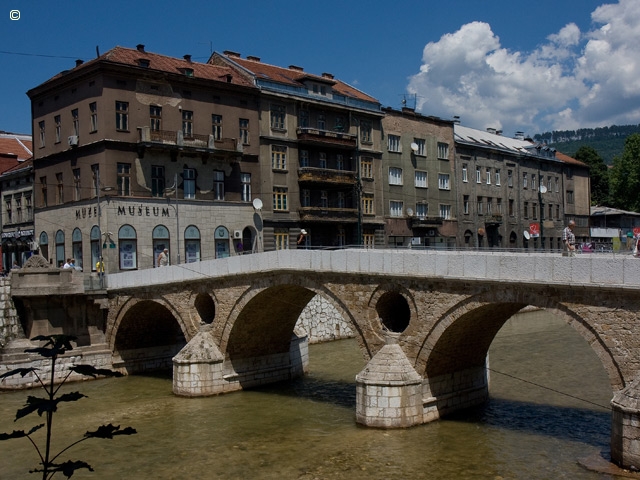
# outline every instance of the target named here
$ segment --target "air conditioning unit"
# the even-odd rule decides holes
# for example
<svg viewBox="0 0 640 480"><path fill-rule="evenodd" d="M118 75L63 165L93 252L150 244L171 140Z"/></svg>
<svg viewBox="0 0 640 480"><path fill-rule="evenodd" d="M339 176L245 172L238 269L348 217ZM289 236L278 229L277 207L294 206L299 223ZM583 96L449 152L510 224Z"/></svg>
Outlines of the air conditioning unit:
<svg viewBox="0 0 640 480"><path fill-rule="evenodd" d="M78 145L78 136L76 135L72 135L68 137L68 144L70 147L74 147Z"/></svg>
<svg viewBox="0 0 640 480"><path fill-rule="evenodd" d="M431 228L427 230L427 236L431 237L435 237L436 235L436 230L435 228Z"/></svg>
<svg viewBox="0 0 640 480"><path fill-rule="evenodd" d="M233 238L236 239L241 239L242 237L242 231L240 230L234 230L233 234Z"/></svg>

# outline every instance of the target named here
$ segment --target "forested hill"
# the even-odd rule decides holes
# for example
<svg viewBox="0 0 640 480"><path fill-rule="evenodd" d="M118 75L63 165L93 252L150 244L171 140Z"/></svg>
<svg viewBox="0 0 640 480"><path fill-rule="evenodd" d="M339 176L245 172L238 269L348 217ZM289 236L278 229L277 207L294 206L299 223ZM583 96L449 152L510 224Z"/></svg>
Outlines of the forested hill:
<svg viewBox="0 0 640 480"><path fill-rule="evenodd" d="M613 158L622 154L626 137L634 133L640 133L640 125L634 125L618 126L614 125L609 127L589 128L584 128L576 130L565 130L549 132L534 135L534 141L542 143L546 143L566 155L573 156L581 146L589 146L595 149L605 162L608 165L612 164Z"/></svg>

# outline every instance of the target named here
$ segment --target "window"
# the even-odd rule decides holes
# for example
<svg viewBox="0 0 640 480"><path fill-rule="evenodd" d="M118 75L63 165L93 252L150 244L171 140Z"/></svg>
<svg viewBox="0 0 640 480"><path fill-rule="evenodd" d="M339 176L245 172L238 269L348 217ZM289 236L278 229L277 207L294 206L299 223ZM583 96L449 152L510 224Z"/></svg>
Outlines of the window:
<svg viewBox="0 0 640 480"><path fill-rule="evenodd" d="M425 144L425 140L423 139L414 138L414 142L418 147L416 153L415 151L415 155L426 156Z"/></svg>
<svg viewBox="0 0 640 480"><path fill-rule="evenodd" d="M439 159L441 159L448 160L449 150L449 146L447 143L439 142L437 144L437 154Z"/></svg>
<svg viewBox="0 0 640 480"><path fill-rule="evenodd" d="M97 106L96 102L93 102L89 104L90 114L90 131L92 132L96 132L98 128L97 127Z"/></svg>
<svg viewBox="0 0 640 480"><path fill-rule="evenodd" d="M427 188L427 172L423 171L415 171L415 187L420 188Z"/></svg>
<svg viewBox="0 0 640 480"><path fill-rule="evenodd" d="M326 128L326 118L324 114L319 114L317 118L317 128L320 130L325 130Z"/></svg>
<svg viewBox="0 0 640 480"><path fill-rule="evenodd" d="M302 207L309 207L311 204L311 199L310 190L308 189L304 189L303 188L301 197Z"/></svg>
<svg viewBox="0 0 640 480"><path fill-rule="evenodd" d="M463 164L462 167L462 181L465 183L469 182L468 181L468 166L467 164Z"/></svg>
<svg viewBox="0 0 640 480"><path fill-rule="evenodd" d="M98 195L99 183L99 165L97 164L93 164L92 166L91 164L92 175L93 193L93 197L97 197Z"/></svg>
<svg viewBox="0 0 640 480"><path fill-rule="evenodd" d="M344 170L344 158L342 154L337 154L336 157L336 169L339 170Z"/></svg>
<svg viewBox="0 0 640 480"><path fill-rule="evenodd" d="M79 136L79 116L78 109L73 109L71 112L72 115L73 135Z"/></svg>
<svg viewBox="0 0 640 480"><path fill-rule="evenodd" d="M55 143L60 143L61 139L61 116L57 114L54 118L55 128Z"/></svg>
<svg viewBox="0 0 640 480"><path fill-rule="evenodd" d="M162 130L162 107L158 106L150 105L150 130L158 132Z"/></svg>
<svg viewBox="0 0 640 480"><path fill-rule="evenodd" d="M345 193L343 192L338 192L337 195L337 205L336 203L337 208L345 208L346 206Z"/></svg>
<svg viewBox="0 0 640 480"><path fill-rule="evenodd" d="M547 178L547 189L550 193L552 190L552 178L553 177L549 176Z"/></svg>
<svg viewBox="0 0 640 480"><path fill-rule="evenodd" d="M274 129L285 130L285 115L286 111L285 106L281 105L271 105L271 128Z"/></svg>
<svg viewBox="0 0 640 480"><path fill-rule="evenodd" d="M508 176L508 187L513 187L513 172L512 170L508 170L507 174Z"/></svg>
<svg viewBox="0 0 640 480"><path fill-rule="evenodd" d="M438 185L440 190L450 190L450 178L449 174L445 174L441 173L442 174L438 174Z"/></svg>
<svg viewBox="0 0 640 480"><path fill-rule="evenodd" d="M463 213L466 215L470 214L469 213L469 195L464 195L463 198Z"/></svg>
<svg viewBox="0 0 640 480"><path fill-rule="evenodd" d="M289 235L288 230L284 229L276 229L274 232L274 236L275 246L276 250L287 249L289 248Z"/></svg>
<svg viewBox="0 0 640 480"><path fill-rule="evenodd" d="M137 268L137 234L135 229L130 225L123 225L118 232L119 262L119 266L121 270L131 270Z"/></svg>
<svg viewBox="0 0 640 480"><path fill-rule="evenodd" d="M489 215L489 216L493 214L493 199L489 197L487 199L487 205L486 214Z"/></svg>
<svg viewBox="0 0 640 480"><path fill-rule="evenodd" d="M25 221L30 222L28 221L33 221L33 215L32 202L31 195L25 195L25 202L26 216Z"/></svg>
<svg viewBox="0 0 640 480"><path fill-rule="evenodd" d="M299 159L300 167L308 167L309 165L309 152L306 150L301 150L299 153Z"/></svg>
<svg viewBox="0 0 640 480"><path fill-rule="evenodd" d="M193 126L193 111L183 110L182 113L182 131L185 138L192 138L194 133Z"/></svg>
<svg viewBox="0 0 640 480"><path fill-rule="evenodd" d="M363 233L362 237L363 241L363 246L366 248L373 248L375 243L375 235L371 233Z"/></svg>
<svg viewBox="0 0 640 480"><path fill-rule="evenodd" d="M416 204L416 216L423 219L427 217L428 215L428 204L426 203L420 203Z"/></svg>
<svg viewBox="0 0 640 480"><path fill-rule="evenodd" d="M283 146L275 145L271 145L271 151L272 169L281 170L285 170L287 165L286 166L286 161L287 147Z"/></svg>
<svg viewBox="0 0 640 480"><path fill-rule="evenodd" d="M483 205L484 207L483 197L479 196L478 198L477 196L477 214L479 215L483 215Z"/></svg>
<svg viewBox="0 0 640 480"><path fill-rule="evenodd" d="M361 177L364 178L373 178L373 161L371 157L361 157L360 164L361 172Z"/></svg>
<svg viewBox="0 0 640 480"><path fill-rule="evenodd" d="M320 152L319 155L319 168L327 169L327 158L326 153L322 152Z"/></svg>
<svg viewBox="0 0 640 480"><path fill-rule="evenodd" d="M481 183L481 167L476 167L476 183L479 184Z"/></svg>
<svg viewBox="0 0 640 480"><path fill-rule="evenodd" d="M47 178L46 176L42 176L41 178L40 176L41 199L41 206L43 207L47 207L48 205L47 190Z"/></svg>
<svg viewBox="0 0 640 480"><path fill-rule="evenodd" d="M128 102L116 101L116 130L127 131L128 129L128 109L129 105Z"/></svg>
<svg viewBox="0 0 640 480"><path fill-rule="evenodd" d="M523 211L523 216L525 219L529 218L529 206L528 202L524 202Z"/></svg>
<svg viewBox="0 0 640 480"><path fill-rule="evenodd" d="M214 140L221 140L222 138L222 116L220 115L212 114L212 134L214 138Z"/></svg>
<svg viewBox="0 0 640 480"><path fill-rule="evenodd" d="M214 170L213 175L213 182L214 200L224 200L224 171Z"/></svg>
<svg viewBox="0 0 640 480"><path fill-rule="evenodd" d="M403 184L402 173L402 169L397 167L390 167L389 170L389 185L401 185Z"/></svg>
<svg viewBox="0 0 640 480"><path fill-rule="evenodd" d="M553 206L554 205L550 204L548 206L548 219L553 219Z"/></svg>
<svg viewBox="0 0 640 480"><path fill-rule="evenodd" d="M320 207L323 208L328 208L328 192L325 190L321 190L320 195Z"/></svg>
<svg viewBox="0 0 640 480"><path fill-rule="evenodd" d="M196 173L195 169L191 168L183 168L183 198L187 199L191 199L195 198L196 182Z"/></svg>
<svg viewBox="0 0 640 480"><path fill-rule="evenodd" d="M39 121L39 134L40 146L41 148L45 146L45 121L43 121L45 120Z"/></svg>
<svg viewBox="0 0 640 480"><path fill-rule="evenodd" d="M7 223L13 223L12 208L12 195L8 195L4 197L5 203L5 209L6 219Z"/></svg>
<svg viewBox="0 0 640 480"><path fill-rule="evenodd" d="M130 173L131 165L126 163L117 163L117 182L118 194L124 196L131 196L131 182Z"/></svg>
<svg viewBox="0 0 640 480"><path fill-rule="evenodd" d="M440 217L446 220L452 219L451 218L451 205L441 204L440 207Z"/></svg>
<svg viewBox="0 0 640 480"><path fill-rule="evenodd" d="M536 175L534 174L531 175L530 186L532 190L535 190L536 188Z"/></svg>
<svg viewBox="0 0 640 480"><path fill-rule="evenodd" d="M390 216L393 217L401 217L403 214L403 202L401 201L390 201Z"/></svg>
<svg viewBox="0 0 640 480"><path fill-rule="evenodd" d="M246 145L250 144L249 143L249 120L247 119L239 119L239 137L241 144Z"/></svg>
<svg viewBox="0 0 640 480"><path fill-rule="evenodd" d="M515 215L515 211L514 207L515 203L513 199L509 199L508 203L509 215L509 216L513 217Z"/></svg>
<svg viewBox="0 0 640 480"><path fill-rule="evenodd" d="M283 187L273 187L273 211L288 211L287 198L287 188Z"/></svg>
<svg viewBox="0 0 640 480"><path fill-rule="evenodd" d="M60 204L64 203L64 193L63 174L61 173L57 173L56 175L57 187L57 193L56 204Z"/></svg>
<svg viewBox="0 0 640 480"><path fill-rule="evenodd" d="M556 205L556 217L554 217L558 220L560 220L560 205Z"/></svg>
<svg viewBox="0 0 640 480"><path fill-rule="evenodd" d="M388 134L388 150L391 152L399 152L401 151L400 146L400 136L390 134L389 136Z"/></svg>
<svg viewBox="0 0 640 480"><path fill-rule="evenodd" d="M371 122L367 121L361 121L360 126L360 134L361 142L370 144L371 142L372 144L372 126Z"/></svg>
<svg viewBox="0 0 640 480"><path fill-rule="evenodd" d="M342 132L345 130L344 117L340 116L336 116L335 118L334 129L335 131Z"/></svg>
<svg viewBox="0 0 640 480"><path fill-rule="evenodd" d="M491 172L490 168L486 168L486 183L487 185L491 185Z"/></svg>
<svg viewBox="0 0 640 480"><path fill-rule="evenodd" d="M77 200L76 201L81 199L81 183L80 168L73 169L74 192L74 200Z"/></svg>
<svg viewBox="0 0 640 480"><path fill-rule="evenodd" d="M165 170L163 166L152 165L151 170L152 192L152 197L160 197L164 196L165 188Z"/></svg>
<svg viewBox="0 0 640 480"><path fill-rule="evenodd" d="M496 209L497 214L502 215L503 211L502 206L502 200L503 199L499 198L497 200L497 206L496 204L497 209L497 211Z"/></svg>
<svg viewBox="0 0 640 480"><path fill-rule="evenodd" d="M495 182L496 186L500 186L501 184L500 173L500 169L496 169L495 174Z"/></svg>
<svg viewBox="0 0 640 480"><path fill-rule="evenodd" d="M374 206L374 198L373 194L363 193L361 202L362 212L364 215L375 215Z"/></svg>
<svg viewBox="0 0 640 480"><path fill-rule="evenodd" d="M527 173L523 173L523 188L526 189L528 184Z"/></svg>
<svg viewBox="0 0 640 480"><path fill-rule="evenodd" d="M537 219L538 215L537 207L537 203L532 203L532 217L534 220Z"/></svg>
<svg viewBox="0 0 640 480"><path fill-rule="evenodd" d="M568 189L566 193L567 203L569 204L573 204L574 202L574 191L569 190Z"/></svg>
<svg viewBox="0 0 640 480"><path fill-rule="evenodd" d="M245 202L249 202L252 200L251 189L251 173L240 173L241 181L241 200Z"/></svg>
<svg viewBox="0 0 640 480"><path fill-rule="evenodd" d="M23 221L22 210L22 198L20 194L14 197L15 205L15 220L18 224L19 223Z"/></svg>
<svg viewBox="0 0 640 480"><path fill-rule="evenodd" d="M309 126L309 111L307 110L300 110L298 116L298 126L301 128L308 128Z"/></svg>

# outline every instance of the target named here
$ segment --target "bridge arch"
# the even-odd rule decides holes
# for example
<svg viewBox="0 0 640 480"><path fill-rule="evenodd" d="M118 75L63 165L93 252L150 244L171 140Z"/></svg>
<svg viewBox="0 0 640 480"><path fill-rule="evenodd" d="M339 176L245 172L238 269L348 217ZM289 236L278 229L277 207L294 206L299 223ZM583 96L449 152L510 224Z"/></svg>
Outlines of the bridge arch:
<svg viewBox="0 0 640 480"><path fill-rule="evenodd" d="M442 376L484 367L486 356L495 336L509 318L526 306L530 306L545 309L563 319L588 343L600 360L607 374L613 391L619 391L625 384L623 375L612 352L608 349L605 342L592 325L593 319L581 315L568 306L540 292L522 291L503 289L493 289L467 298L451 308L435 323L420 348L415 363L415 369L430 381L433 395L444 393L437 391L439 387L450 388L434 380Z"/></svg>
<svg viewBox="0 0 640 480"><path fill-rule="evenodd" d="M418 308L416 304L414 296L409 289L399 284L389 283L386 282L378 286L370 298L369 305L376 313L382 330L386 330L398 334L404 332L409 326L413 319L414 323L418 317Z"/></svg>

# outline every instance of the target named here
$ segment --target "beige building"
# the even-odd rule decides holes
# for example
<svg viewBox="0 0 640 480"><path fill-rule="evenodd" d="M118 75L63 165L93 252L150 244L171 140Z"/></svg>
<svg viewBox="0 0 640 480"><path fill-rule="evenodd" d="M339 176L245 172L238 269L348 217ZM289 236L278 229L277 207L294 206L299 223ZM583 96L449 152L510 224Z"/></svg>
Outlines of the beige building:
<svg viewBox="0 0 640 480"><path fill-rule="evenodd" d="M430 247L443 248L456 246L457 216L455 183L453 121L422 115L407 107L400 111L389 108L383 109L385 116L382 121L383 131L383 190L387 245L399 247Z"/></svg>

